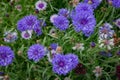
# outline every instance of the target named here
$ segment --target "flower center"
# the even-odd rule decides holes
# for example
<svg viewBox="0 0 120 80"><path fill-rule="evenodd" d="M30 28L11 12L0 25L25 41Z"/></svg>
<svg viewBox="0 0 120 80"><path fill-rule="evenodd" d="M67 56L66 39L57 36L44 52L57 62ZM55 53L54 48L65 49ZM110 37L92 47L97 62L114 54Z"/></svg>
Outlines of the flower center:
<svg viewBox="0 0 120 80"><path fill-rule="evenodd" d="M41 2L38 6L39 8L43 8L44 6L43 2L42 4Z"/></svg>
<svg viewBox="0 0 120 80"><path fill-rule="evenodd" d="M118 21L118 25L120 25L120 21Z"/></svg>
<svg viewBox="0 0 120 80"><path fill-rule="evenodd" d="M59 61L61 62L58 62L58 64L60 67L64 67L65 63L63 61Z"/></svg>
<svg viewBox="0 0 120 80"><path fill-rule="evenodd" d="M81 19L80 22L80 24L84 25L88 23L88 20L84 19Z"/></svg>
<svg viewBox="0 0 120 80"><path fill-rule="evenodd" d="M29 37L30 35L27 31L24 35L24 37Z"/></svg>
<svg viewBox="0 0 120 80"><path fill-rule="evenodd" d="M38 55L39 51L37 50L35 50L34 53L34 55Z"/></svg>

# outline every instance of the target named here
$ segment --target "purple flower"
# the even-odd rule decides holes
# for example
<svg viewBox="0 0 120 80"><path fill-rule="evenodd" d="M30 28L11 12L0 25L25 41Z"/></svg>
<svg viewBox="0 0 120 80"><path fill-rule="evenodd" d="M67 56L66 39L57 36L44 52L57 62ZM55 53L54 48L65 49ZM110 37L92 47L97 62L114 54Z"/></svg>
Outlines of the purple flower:
<svg viewBox="0 0 120 80"><path fill-rule="evenodd" d="M18 21L17 25L17 29L22 32L23 31L30 30L34 30L34 28L39 27L40 27L40 22L37 18L37 17L33 15L30 15L26 16Z"/></svg>
<svg viewBox="0 0 120 80"><path fill-rule="evenodd" d="M54 72L60 75L63 75L61 74L65 75L71 70L70 65L70 61L69 63L68 58L65 58L67 57L61 54L56 54L54 58L52 59L53 69Z"/></svg>
<svg viewBox="0 0 120 80"><path fill-rule="evenodd" d="M58 16L54 18L53 26L54 24L54 26L62 31L62 30L66 30L69 26L69 22L66 17L62 16Z"/></svg>
<svg viewBox="0 0 120 80"><path fill-rule="evenodd" d="M37 1L35 5L36 9L38 9L40 11L41 10L45 10L47 6L47 3L43 1Z"/></svg>
<svg viewBox="0 0 120 80"><path fill-rule="evenodd" d="M38 36L42 34L42 28L40 27L36 28L35 27L34 31L37 35Z"/></svg>
<svg viewBox="0 0 120 80"><path fill-rule="evenodd" d="M85 3L91 4L91 5L93 8L94 9L98 8L96 7L99 6L102 1L103 0L84 0Z"/></svg>
<svg viewBox="0 0 120 80"><path fill-rule="evenodd" d="M90 45L91 47L95 47L96 45L96 43L95 42L91 42Z"/></svg>
<svg viewBox="0 0 120 80"><path fill-rule="evenodd" d="M65 55L68 59L69 63L71 63L71 71L73 69L78 65L79 61L78 56L77 56L73 54L69 53L70 54Z"/></svg>
<svg viewBox="0 0 120 80"><path fill-rule="evenodd" d="M50 44L51 49L56 50L58 46L59 45L55 43L51 43L53 44Z"/></svg>
<svg viewBox="0 0 120 80"><path fill-rule="evenodd" d="M90 5L86 3L79 3L76 7L75 9L76 13L85 12L87 12L93 14L93 10L91 6L92 5Z"/></svg>
<svg viewBox="0 0 120 80"><path fill-rule="evenodd" d="M120 30L120 18L115 21L116 26L118 26Z"/></svg>
<svg viewBox="0 0 120 80"><path fill-rule="evenodd" d="M73 18L72 20L74 27L74 28L76 32L80 32L82 29L83 33L87 33L85 32L90 33L92 32L88 32L91 31L95 28L96 22L96 21L93 15L90 14L85 12L80 12L82 13L76 13ZM88 31L87 32L88 29L90 30Z"/></svg>
<svg viewBox="0 0 120 80"><path fill-rule="evenodd" d="M58 15L66 17L69 17L69 11L66 9L63 8L59 10Z"/></svg>
<svg viewBox="0 0 120 80"><path fill-rule="evenodd" d="M117 8L120 8L120 0L107 0L113 3L112 4L112 5Z"/></svg>
<svg viewBox="0 0 120 80"><path fill-rule="evenodd" d="M14 54L14 53L11 49L10 47L6 46L0 46L0 66L7 66L13 62Z"/></svg>
<svg viewBox="0 0 120 80"><path fill-rule="evenodd" d="M46 55L45 47L39 44L35 44L31 46L30 47L28 50L27 55L28 53L28 58L34 60L36 62L37 62Z"/></svg>
<svg viewBox="0 0 120 80"><path fill-rule="evenodd" d="M105 23L101 28L100 26L99 33L99 37L102 39L107 39L112 38L114 34L114 30L111 30L112 26L108 23Z"/></svg>

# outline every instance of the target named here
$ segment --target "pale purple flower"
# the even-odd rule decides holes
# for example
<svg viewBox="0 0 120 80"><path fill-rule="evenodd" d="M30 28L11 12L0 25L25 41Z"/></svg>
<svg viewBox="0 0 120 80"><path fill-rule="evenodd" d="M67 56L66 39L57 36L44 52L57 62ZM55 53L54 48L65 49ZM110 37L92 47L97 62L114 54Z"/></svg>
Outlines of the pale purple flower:
<svg viewBox="0 0 120 80"><path fill-rule="evenodd" d="M51 15L50 20L51 23L53 23L55 18L59 15L56 14L52 14L54 15Z"/></svg>
<svg viewBox="0 0 120 80"><path fill-rule="evenodd" d="M99 45L100 43L99 47L101 48L105 48L109 50L111 50L114 45L114 39L106 39L102 40L104 39L99 39Z"/></svg>
<svg viewBox="0 0 120 80"><path fill-rule="evenodd" d="M93 73L95 73L95 76L98 77L102 75L102 68L100 66L96 66L94 70L93 69Z"/></svg>
<svg viewBox="0 0 120 80"><path fill-rule="evenodd" d="M120 29L120 18L115 21L116 26Z"/></svg>
<svg viewBox="0 0 120 80"><path fill-rule="evenodd" d="M40 1L37 1L35 5L36 9L38 9L40 11L41 10L45 10L47 6L47 3L44 1L38 0Z"/></svg>
<svg viewBox="0 0 120 80"><path fill-rule="evenodd" d="M6 33L5 31L4 37L4 41L7 42L15 42L13 41L17 40L18 37L16 32L7 31Z"/></svg>
<svg viewBox="0 0 120 80"><path fill-rule="evenodd" d="M23 31L21 34L22 38L26 39L30 39L32 36L32 32L34 31L30 30L26 30L28 31Z"/></svg>
<svg viewBox="0 0 120 80"><path fill-rule="evenodd" d="M100 26L99 33L99 38L103 39L107 39L112 38L114 34L114 30L110 29L113 27L108 23L105 23L101 28Z"/></svg>

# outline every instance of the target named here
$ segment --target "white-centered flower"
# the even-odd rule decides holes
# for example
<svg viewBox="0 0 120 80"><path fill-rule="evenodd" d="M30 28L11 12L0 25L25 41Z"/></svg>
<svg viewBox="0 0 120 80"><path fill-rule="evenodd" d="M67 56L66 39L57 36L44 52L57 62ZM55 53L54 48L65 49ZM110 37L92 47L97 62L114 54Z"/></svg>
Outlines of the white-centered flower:
<svg viewBox="0 0 120 80"><path fill-rule="evenodd" d="M44 1L39 1L41 0L37 1L35 5L36 9L38 9L40 11L41 10L45 10L47 6L47 3Z"/></svg>
<svg viewBox="0 0 120 80"><path fill-rule="evenodd" d="M32 32L34 31L30 30L26 30L28 31L23 31L21 34L22 38L26 39L30 39L32 36Z"/></svg>

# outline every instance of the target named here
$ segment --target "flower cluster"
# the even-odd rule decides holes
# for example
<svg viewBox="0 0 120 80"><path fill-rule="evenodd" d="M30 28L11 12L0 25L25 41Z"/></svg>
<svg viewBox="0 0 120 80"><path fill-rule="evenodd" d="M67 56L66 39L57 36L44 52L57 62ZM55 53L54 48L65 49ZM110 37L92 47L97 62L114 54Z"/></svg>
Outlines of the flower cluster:
<svg viewBox="0 0 120 80"><path fill-rule="evenodd" d="M92 34L93 34L96 23L95 17L94 16L92 7L88 4L86 3L80 3L74 8L76 9L71 12L71 16L75 31L78 32L82 31L83 34L88 37Z"/></svg>
<svg viewBox="0 0 120 80"><path fill-rule="evenodd" d="M41 35L42 34L42 26L44 26L45 22L43 20L39 20L37 19L37 16L34 16L34 15L29 15L24 17L24 18L21 19L18 21L18 23L17 23L17 29L22 32L21 36L22 35L23 38L26 37L26 36L23 36L24 34L27 34L27 37L30 37L32 33L31 32L34 31L37 35ZM26 39L26 38L25 38ZM28 38L27 39L28 39Z"/></svg>
<svg viewBox="0 0 120 80"><path fill-rule="evenodd" d="M76 55L69 53L71 54L64 55L60 54L56 54L55 57L54 56L52 60L53 70L54 72L60 75L65 75L70 71L76 67L78 63L78 57Z"/></svg>

